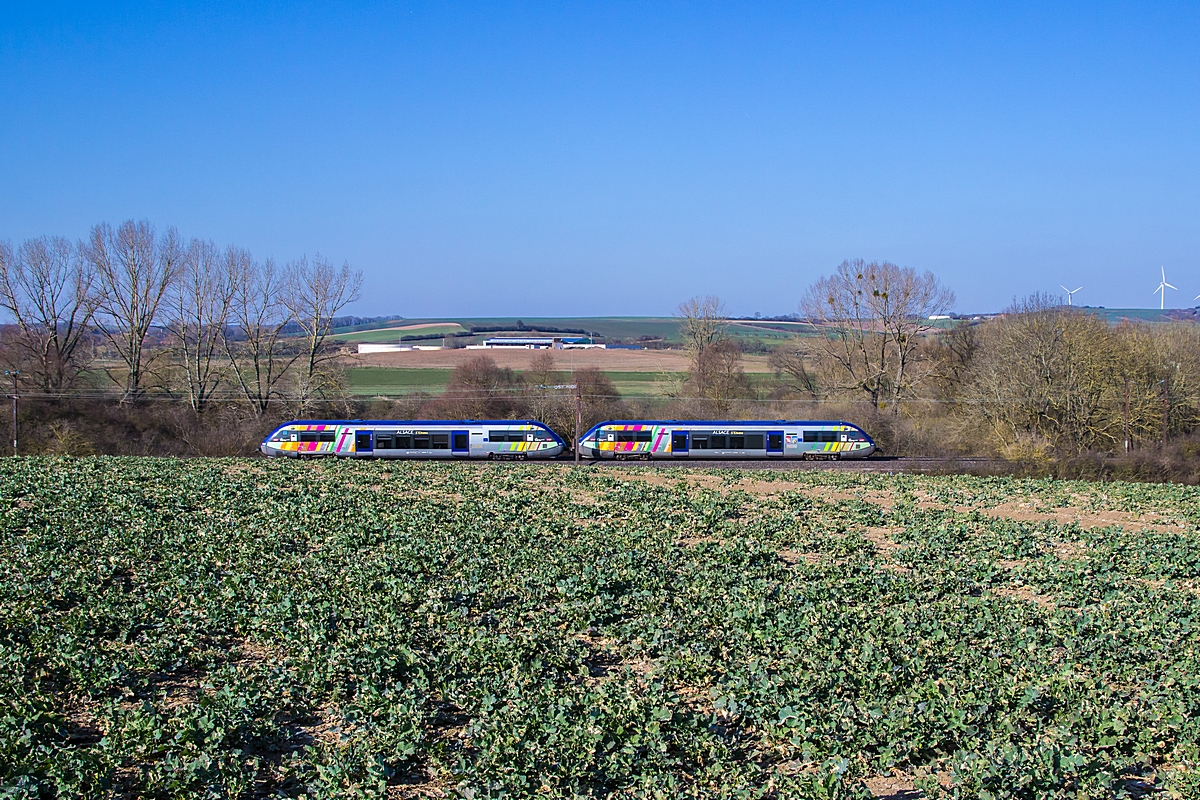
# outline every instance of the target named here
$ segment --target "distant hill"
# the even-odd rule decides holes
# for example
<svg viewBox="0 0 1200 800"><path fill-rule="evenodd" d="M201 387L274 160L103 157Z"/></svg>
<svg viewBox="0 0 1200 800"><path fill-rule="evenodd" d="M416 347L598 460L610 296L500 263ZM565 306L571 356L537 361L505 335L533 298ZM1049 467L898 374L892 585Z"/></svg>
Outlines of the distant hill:
<svg viewBox="0 0 1200 800"><path fill-rule="evenodd" d="M1076 306L1080 309L1103 317L1111 324L1117 324L1124 320L1156 323L1174 321L1200 322L1200 308L1178 309L1164 309L1112 308L1081 306Z"/></svg>

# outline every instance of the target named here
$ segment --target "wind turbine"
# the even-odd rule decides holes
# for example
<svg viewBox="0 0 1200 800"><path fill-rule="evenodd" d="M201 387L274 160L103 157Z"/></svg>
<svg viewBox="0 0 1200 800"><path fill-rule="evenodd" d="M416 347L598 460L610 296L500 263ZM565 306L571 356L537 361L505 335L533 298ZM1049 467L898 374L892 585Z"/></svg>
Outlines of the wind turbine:
<svg viewBox="0 0 1200 800"><path fill-rule="evenodd" d="M1162 275L1162 279L1158 287L1154 293L1160 293L1160 310L1165 310L1165 289L1169 288L1176 291L1178 289L1165 281L1165 267L1160 267Z"/></svg>
<svg viewBox="0 0 1200 800"><path fill-rule="evenodd" d="M1074 290L1069 290L1064 286L1060 285L1060 286L1066 294L1068 299L1068 306L1072 306L1072 295L1080 291L1083 287L1081 286Z"/></svg>

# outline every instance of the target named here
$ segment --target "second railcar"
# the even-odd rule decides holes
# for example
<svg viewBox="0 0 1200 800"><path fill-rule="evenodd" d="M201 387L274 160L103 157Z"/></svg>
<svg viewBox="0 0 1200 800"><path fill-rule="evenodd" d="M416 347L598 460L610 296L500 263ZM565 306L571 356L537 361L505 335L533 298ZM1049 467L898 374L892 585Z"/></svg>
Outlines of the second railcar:
<svg viewBox="0 0 1200 800"><path fill-rule="evenodd" d="M566 443L545 424L529 420L429 420L407 421L385 420L300 420L284 424L271 433L259 447L265 456L298 458L329 457L408 459L544 459L556 457L566 449Z"/></svg>
<svg viewBox="0 0 1200 800"><path fill-rule="evenodd" d="M874 441L858 426L842 421L735 421L728 420L684 421L677 420L655 421L604 421L591 428L580 440L580 456L596 459L722 459L821 458L827 459L866 458L877 450Z"/></svg>

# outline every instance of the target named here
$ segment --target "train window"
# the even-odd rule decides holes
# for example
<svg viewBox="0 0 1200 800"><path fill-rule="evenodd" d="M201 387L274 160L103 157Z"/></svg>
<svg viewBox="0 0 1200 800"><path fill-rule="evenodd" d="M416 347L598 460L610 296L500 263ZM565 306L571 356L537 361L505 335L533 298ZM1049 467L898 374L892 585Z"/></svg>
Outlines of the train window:
<svg viewBox="0 0 1200 800"><path fill-rule="evenodd" d="M309 442L313 443L321 441L320 440L319 434L305 432L300 434L299 439L300 442Z"/></svg>
<svg viewBox="0 0 1200 800"><path fill-rule="evenodd" d="M727 435L721 435L713 434L710 438L710 449L725 449L727 446Z"/></svg>
<svg viewBox="0 0 1200 800"><path fill-rule="evenodd" d="M427 433L415 433L413 437L414 449L430 449L430 435Z"/></svg>
<svg viewBox="0 0 1200 800"><path fill-rule="evenodd" d="M652 439L652 431L638 431L636 434L636 442L650 442Z"/></svg>
<svg viewBox="0 0 1200 800"><path fill-rule="evenodd" d="M453 436L453 449L462 451L468 449L468 433L460 433L456 432Z"/></svg>
<svg viewBox="0 0 1200 800"><path fill-rule="evenodd" d="M749 434L745 436L745 449L758 450L764 449L764 434Z"/></svg>
<svg viewBox="0 0 1200 800"><path fill-rule="evenodd" d="M411 435L405 434L396 434L394 438L394 449L410 449L412 446L412 439Z"/></svg>
<svg viewBox="0 0 1200 800"><path fill-rule="evenodd" d="M319 441L324 442L331 443L335 441L335 432L323 432L319 434Z"/></svg>
<svg viewBox="0 0 1200 800"><path fill-rule="evenodd" d="M393 439L392 434L376 432L375 439L375 449L393 449Z"/></svg>
<svg viewBox="0 0 1200 800"><path fill-rule="evenodd" d="M432 449L439 450L449 449L449 433L434 433L432 436Z"/></svg>
<svg viewBox="0 0 1200 800"><path fill-rule="evenodd" d="M551 432L543 430L538 430L533 433L535 441L553 441L554 439Z"/></svg>
<svg viewBox="0 0 1200 800"><path fill-rule="evenodd" d="M489 432L488 437L490 442L495 443L512 441L516 442L523 441L523 435L519 432L514 432L493 430Z"/></svg>
<svg viewBox="0 0 1200 800"><path fill-rule="evenodd" d="M804 431L804 442L834 442L838 441L838 434L834 431Z"/></svg>
<svg viewBox="0 0 1200 800"><path fill-rule="evenodd" d="M740 435L731 435L729 438L729 447L732 449L745 449L745 437Z"/></svg>
<svg viewBox="0 0 1200 800"><path fill-rule="evenodd" d="M692 449L709 449L709 439L707 434L699 434L693 433L691 439L691 445Z"/></svg>
<svg viewBox="0 0 1200 800"><path fill-rule="evenodd" d="M622 443L632 443L636 441L636 436L634 432L618 432L617 435L616 441Z"/></svg>

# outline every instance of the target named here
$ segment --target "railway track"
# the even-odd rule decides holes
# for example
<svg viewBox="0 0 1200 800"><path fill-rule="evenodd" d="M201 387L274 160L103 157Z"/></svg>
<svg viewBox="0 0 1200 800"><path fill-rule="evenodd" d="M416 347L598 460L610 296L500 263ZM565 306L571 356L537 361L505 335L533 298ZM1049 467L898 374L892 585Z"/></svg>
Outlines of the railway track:
<svg viewBox="0 0 1200 800"><path fill-rule="evenodd" d="M700 460L696 459L678 460L657 459L647 460L622 460L580 461L584 465L604 469L639 467L662 469L684 468L703 469L774 470L780 471L817 470L893 473L902 472L956 472L982 469L1003 463L989 458L904 457L898 456L873 456L867 459L834 461L794 459ZM571 462L571 456L565 456L548 463Z"/></svg>

